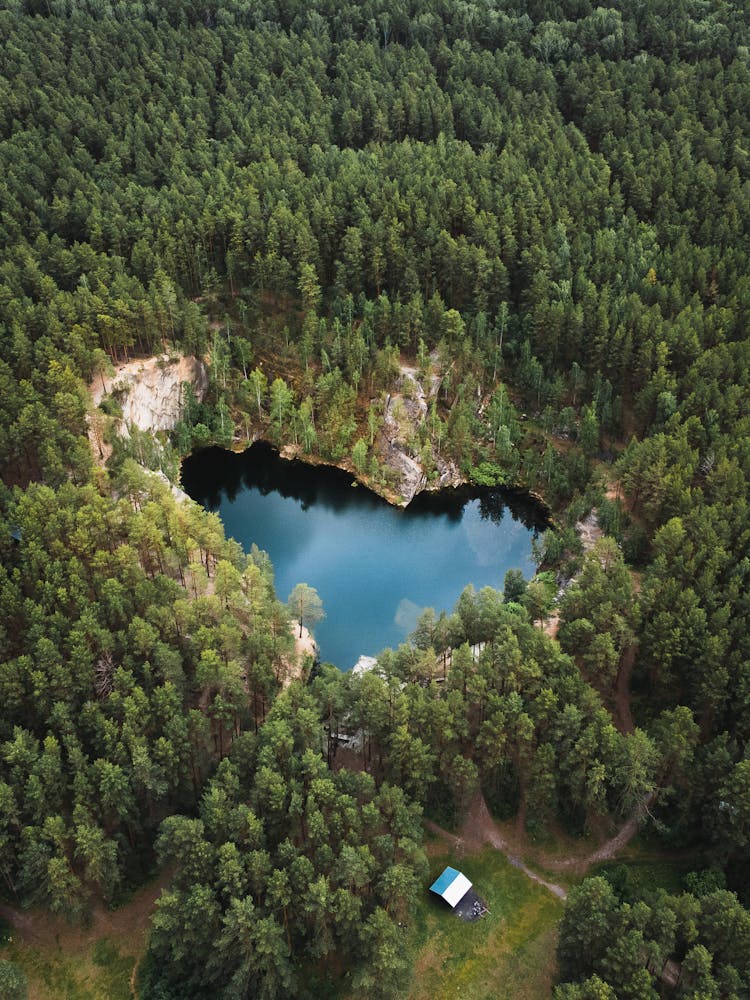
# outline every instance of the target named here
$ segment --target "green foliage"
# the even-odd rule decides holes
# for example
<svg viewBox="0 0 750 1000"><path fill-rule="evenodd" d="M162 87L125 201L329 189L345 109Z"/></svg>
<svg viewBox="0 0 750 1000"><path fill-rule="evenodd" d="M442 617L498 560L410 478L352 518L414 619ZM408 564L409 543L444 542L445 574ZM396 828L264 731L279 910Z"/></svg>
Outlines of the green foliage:
<svg viewBox="0 0 750 1000"><path fill-rule="evenodd" d="M530 822L580 827L591 817L623 814L645 802L671 845L698 848L729 874L747 871L750 847L750 622L748 549L750 441L748 24L743 4L520 5L414 1L409 4L185 3L8 2L0 10L5 55L0 75L0 471L0 868L7 885L60 913L84 915L92 889L110 900L148 870L160 821L202 806L213 815L184 864L206 879L174 889L187 914L201 912L191 975L214 975L210 955L232 955L220 987L237 996L257 977L268 994L294 991L283 913L288 888L277 874L271 900L232 888L289 869L309 967L354 932L361 868L350 858L351 886L329 906L326 842L292 862L280 853L281 803L311 843L328 830L325 801L307 817L308 775L279 773L289 734L264 725L291 647L284 608L275 601L269 566L226 541L215 517L181 506L135 462L174 477L179 453L260 433L394 486L375 449L402 362L417 358L427 411L407 443L433 478L442 457L482 484L525 483L557 506L599 503L585 490L596 461L629 441L614 470L622 500L600 502L600 520L611 537L583 559L566 532L544 542L545 557L580 573L561 601L560 650L531 624L548 614L555 588L540 575L523 591L464 593L454 612L422 620L413 643L382 659L380 676L316 680L316 704L298 707L331 761L344 725L361 734L361 766L428 801L458 809L479 781L507 812L523 801ZM100 380L115 362L172 349L211 358L208 404L188 398L171 447L142 432L114 443L110 477L94 473L86 423L103 455L105 412L89 417L85 381ZM378 857L383 884L368 869L367 941L351 936L360 991L397 990L403 966L388 906L409 894L404 868ZM635 902L599 914L620 936L562 996L633 995L654 993L641 953L654 938ZM703 996L741 994L744 966L714 930L724 914L742 929L744 917L701 880L697 936L683 935L685 990ZM229 752L246 762L268 842L236 864L242 831L221 829L222 795L236 818L236 790L205 782ZM631 668L636 731L619 733L605 707ZM334 792L353 796L364 828L378 805L333 777ZM353 844L376 848L371 828L350 830ZM639 593L622 558L643 568ZM183 959L162 939L153 953ZM268 760L254 761L256 733Z"/></svg>
<svg viewBox="0 0 750 1000"><path fill-rule="evenodd" d="M352 452L352 461L357 472L361 474L365 471L367 463L367 446L363 439L360 438L353 447Z"/></svg>
<svg viewBox="0 0 750 1000"><path fill-rule="evenodd" d="M8 959L20 969L28 982L29 996L64 997L68 1000L128 1000L132 995L131 981L137 961L136 956L142 946L143 916L120 912L112 914L111 937L102 939L98 937L95 929L54 925L54 938L31 937L28 941L23 933L16 934L7 952ZM52 930L53 924L42 924L43 931ZM35 921L48 919L37 911Z"/></svg>
<svg viewBox="0 0 750 1000"><path fill-rule="evenodd" d="M665 861L661 862L639 861L616 862L605 862L596 868L594 874L599 875L608 881L621 901L633 903L659 890L663 890L671 894L677 894L684 888L696 895L691 886L690 876L685 874L687 867L687 863ZM714 882L712 888L719 888Z"/></svg>
<svg viewBox="0 0 750 1000"><path fill-rule="evenodd" d="M503 486L507 485L507 477L505 472L499 466L489 462L483 462L477 467L472 467L469 474L472 482L480 486L491 487Z"/></svg>
<svg viewBox="0 0 750 1000"><path fill-rule="evenodd" d="M536 574L526 587L523 596L522 602L533 621L543 621L549 612L556 593L557 587L554 574L549 571L544 571Z"/></svg>
<svg viewBox="0 0 750 1000"><path fill-rule="evenodd" d="M288 598L287 605L290 615L298 621L300 629L298 636L302 637L302 627L306 625L312 630L325 616L321 599L315 589L304 583L300 583L295 586Z"/></svg>
<svg viewBox="0 0 750 1000"><path fill-rule="evenodd" d="M578 657L584 668L596 685L604 689L615 686L622 658L633 643L638 622L639 606L633 591L631 576L625 565L616 543L611 538L601 538L584 557L581 570L575 581L564 594L560 607L560 644L565 651Z"/></svg>
<svg viewBox="0 0 750 1000"><path fill-rule="evenodd" d="M716 890L698 898L687 894L672 896L652 887L645 900L639 897L632 902L618 900L608 881L594 876L570 892L560 930L558 956L561 978L579 982L555 990L555 1000L580 997L619 996L659 997L658 978L669 957L682 957L682 967L679 982L680 995L717 997L729 994L739 995L747 988L750 971L747 948L750 937L750 915L730 892Z"/></svg>
<svg viewBox="0 0 750 1000"><path fill-rule="evenodd" d="M142 879L150 862L150 848L160 817L192 798L213 764L245 727L255 728L277 689L276 674L291 643L267 573L225 539L219 522L192 505L177 504L167 484L126 460L118 483L119 501L100 494L93 486L33 487L18 493L8 511L9 522L19 526L23 542L8 551L1 576L5 605L14 627L3 629L0 687L5 706L0 730L0 798L2 802L0 861L6 879L28 900L42 902L70 918L85 911L90 886L112 900L127 881ZM204 701L205 715L191 708L196 695ZM209 578L216 592L207 594Z"/></svg>
<svg viewBox="0 0 750 1000"><path fill-rule="evenodd" d="M532 613L488 587L478 593L467 587L450 616L422 615L412 643L380 655L377 670L361 676L332 672L315 680L314 689L326 709L320 712L330 734L329 753L335 758L338 732L354 735L361 765L377 777L401 784L430 810L460 818L477 787L481 787L493 812L504 819L513 815L523 801L528 821L539 829L556 819L580 833L587 815L628 815L643 803L661 778L666 786L681 787L689 770L698 734L690 712L665 713L651 734L639 729L630 735L619 732L596 694L572 660L530 620ZM544 572L534 586L545 603L555 588L554 576Z"/></svg>
<svg viewBox="0 0 750 1000"><path fill-rule="evenodd" d="M123 1000L127 997L136 962L132 957L120 954L118 947L106 938L97 941L92 951L92 961L99 971L99 975L107 982L104 988L113 1000Z"/></svg>
<svg viewBox="0 0 750 1000"><path fill-rule="evenodd" d="M688 873L684 879L684 887L690 893L699 898L715 891L725 889L726 887L726 879L721 869L715 867L699 871L693 871Z"/></svg>
<svg viewBox="0 0 750 1000"><path fill-rule="evenodd" d="M181 996L234 995L252 988L254 996L299 996L304 966L337 953L354 967L353 978L378 996L393 996L408 968L401 926L408 921L427 871L421 847L420 813L399 789L386 785L377 790L370 776L329 771L320 753L320 733L311 696L294 688L276 704L260 733L255 754L243 755L242 768L225 759L203 794L198 819L175 815L164 822L157 847L162 862L176 867L175 881L160 897L150 938L149 957L142 974L142 994L148 999L179 989Z"/></svg>
<svg viewBox="0 0 750 1000"><path fill-rule="evenodd" d="M26 977L21 969L13 963L0 958L0 995L7 1000L25 1000L28 996L28 986Z"/></svg>
<svg viewBox="0 0 750 1000"><path fill-rule="evenodd" d="M506 602L519 602L524 596L526 589L526 581L521 570L515 569L510 569L505 573L503 595Z"/></svg>

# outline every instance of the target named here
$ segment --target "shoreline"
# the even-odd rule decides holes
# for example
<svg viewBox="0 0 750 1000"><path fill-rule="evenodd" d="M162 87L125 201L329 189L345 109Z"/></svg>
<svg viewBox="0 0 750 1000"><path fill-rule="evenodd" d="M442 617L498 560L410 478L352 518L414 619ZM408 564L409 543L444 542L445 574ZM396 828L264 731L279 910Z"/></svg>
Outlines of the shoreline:
<svg viewBox="0 0 750 1000"><path fill-rule="evenodd" d="M446 485L428 484L418 490L410 501L399 500L397 495L388 490L379 488L368 479L362 477L351 467L343 462L338 463L302 453L298 446L288 444L279 446L260 436L251 440L247 439L234 443L228 448L213 444L193 451L181 457L179 487L184 490L182 475L185 462L193 460L198 461L201 454L213 450L242 459L256 444L269 449L281 460L291 465L295 463L308 468L335 470L352 478L352 487L362 488L391 506L405 511L422 496L456 495L465 492L468 499L497 494L519 505L527 503L533 506L538 517L534 518L544 525L542 529L555 528L554 511L542 495L519 484L500 486L485 486L473 483L465 477ZM508 503L508 507L513 507L514 503Z"/></svg>

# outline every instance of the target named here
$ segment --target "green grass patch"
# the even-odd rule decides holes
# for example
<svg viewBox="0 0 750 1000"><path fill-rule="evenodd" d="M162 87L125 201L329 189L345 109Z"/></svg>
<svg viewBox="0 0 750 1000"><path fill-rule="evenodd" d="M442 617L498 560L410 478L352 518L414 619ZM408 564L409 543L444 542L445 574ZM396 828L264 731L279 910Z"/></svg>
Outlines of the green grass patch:
<svg viewBox="0 0 750 1000"><path fill-rule="evenodd" d="M678 894L684 891L684 877L695 864L685 861L655 860L630 860L618 861L614 860L597 865L590 871L589 875L600 875L607 879L623 901L633 901L647 896L651 893L661 889L671 894Z"/></svg>
<svg viewBox="0 0 750 1000"><path fill-rule="evenodd" d="M414 974L409 1000L434 1000L464 996L477 1000L541 1000L550 996L555 974L555 953L558 923L564 910L561 901L511 866L504 856L489 847L474 856L461 858L448 851L430 858L431 881L449 864L466 874L491 911L474 924L464 923L455 916L447 905L425 889L411 932Z"/></svg>
<svg viewBox="0 0 750 1000"><path fill-rule="evenodd" d="M30 998L41 1000L131 1000L130 980L135 963L134 957L121 955L116 946L105 938L98 941L82 953L70 953L58 946L33 948L14 939L0 950L0 957L8 959L22 969L28 980Z"/></svg>
<svg viewBox="0 0 750 1000"><path fill-rule="evenodd" d="M104 938L96 942L92 952L92 961L99 971L99 978L106 980L109 990L109 996L116 1000L121 997L125 1000L131 997L130 982L136 960L131 956L120 954L116 946L111 943L108 939Z"/></svg>

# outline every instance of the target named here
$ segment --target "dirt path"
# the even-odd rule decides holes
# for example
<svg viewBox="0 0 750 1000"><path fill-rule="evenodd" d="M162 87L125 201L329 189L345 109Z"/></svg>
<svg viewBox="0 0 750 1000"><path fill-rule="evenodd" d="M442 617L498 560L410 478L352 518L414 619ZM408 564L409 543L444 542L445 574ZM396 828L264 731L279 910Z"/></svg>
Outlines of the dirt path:
<svg viewBox="0 0 750 1000"><path fill-rule="evenodd" d="M478 792L473 801L459 835L454 835L429 820L425 820L425 825L433 832L448 842L461 854L474 852L488 845L503 853L514 867L520 870L529 878L563 900L567 899L567 891L561 886L547 881L533 871L517 856L509 852L508 844L498 830L482 795Z"/></svg>
<svg viewBox="0 0 750 1000"><path fill-rule="evenodd" d="M636 646L632 645L623 652L618 672L615 699L615 722L620 732L624 734L632 734L635 729L631 711L631 704L630 681L633 668L635 662Z"/></svg>
<svg viewBox="0 0 750 1000"><path fill-rule="evenodd" d="M30 940L38 939L39 935L35 932L34 918L28 913L16 909L10 905L0 904L0 919L4 920L13 927L16 932L23 937Z"/></svg>
<svg viewBox="0 0 750 1000"><path fill-rule="evenodd" d="M655 800L658 792L652 791L635 809L615 834L602 845L586 857L582 858L575 856L559 859L548 859L544 861L544 866L557 871L570 870L584 872L590 867L595 864L612 859L629 844L638 831L641 822Z"/></svg>
<svg viewBox="0 0 750 1000"><path fill-rule="evenodd" d="M610 860L624 848L634 837L644 816L648 811L656 798L656 791L652 791L646 798L634 811L615 835L586 859L587 866L606 860Z"/></svg>
<svg viewBox="0 0 750 1000"><path fill-rule="evenodd" d="M79 956L82 962L97 942L106 938L113 942L123 954L135 956L137 962L144 950L151 917L158 897L171 878L172 872L165 870L154 880L136 891L127 903L115 910L110 910L100 903L93 904L91 921L88 925L70 924L63 918L54 916L40 908L25 910L6 904L0 904L0 916L13 927L15 937L30 948L52 954L61 951L69 956Z"/></svg>
<svg viewBox="0 0 750 1000"><path fill-rule="evenodd" d="M551 638L557 640L560 621L560 615L558 610L556 610L546 617L541 624L542 630Z"/></svg>
<svg viewBox="0 0 750 1000"><path fill-rule="evenodd" d="M488 845L503 853L511 864L533 880L564 901L567 897L567 892L562 886L546 880L530 869L521 857L513 851L490 813L483 796L480 791L473 799L464 822L458 835L452 834L428 819L424 822L428 829L450 843L459 854L472 853ZM635 835L643 818L656 798L656 792L651 792L623 824L615 835L587 856L572 854L563 858L550 858L536 851L535 860L545 868L554 871L568 871L583 874L593 865L613 858L628 845Z"/></svg>
<svg viewBox="0 0 750 1000"><path fill-rule="evenodd" d="M605 494L607 500L620 502L622 500L621 489L621 485L619 482L608 479L606 483Z"/></svg>

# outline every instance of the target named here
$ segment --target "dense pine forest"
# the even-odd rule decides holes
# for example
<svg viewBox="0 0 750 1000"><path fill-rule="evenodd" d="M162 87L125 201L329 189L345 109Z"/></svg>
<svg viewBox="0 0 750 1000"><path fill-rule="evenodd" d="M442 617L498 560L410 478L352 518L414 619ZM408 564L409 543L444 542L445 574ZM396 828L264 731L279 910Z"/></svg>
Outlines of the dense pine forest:
<svg viewBox="0 0 750 1000"><path fill-rule="evenodd" d="M750 28L741 0L528 0L200 0L0 0L0 897L14 910L35 906L84 924L94 904L117 905L156 871L168 873L137 980L143 999L408 996L413 969L407 937L416 901L427 889L422 815L454 828L478 792L499 819L515 818L526 836L575 838L638 820L656 851L689 860L680 890L634 888L622 874L598 875L571 889L559 936L557 998L748 998L750 988ZM355 675L316 662L304 683L289 680L295 638L267 556L226 539L220 519L175 495L180 460L193 449L263 438L309 459L342 465L391 500L401 488L378 444L387 401L406 363L437 387L425 420L407 430L407 446L433 485L448 465L464 481L534 490L551 506L555 525L538 541L539 573L531 583L510 572L503 591L466 589L456 607L425 612L408 644L382 653L376 671ZM124 361L160 354L205 359L209 383L204 399L190 396L172 433L122 432L116 394L94 409L88 388ZM0 983L24 996L23 975L0 955ZM584 547L576 524L596 521L604 537ZM342 761L339 735L357 732L360 747ZM676 985L659 978L667 958L682 969Z"/></svg>

